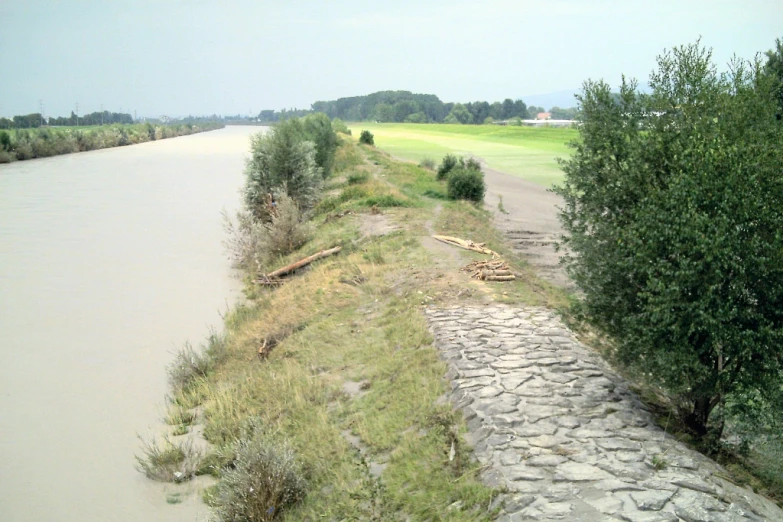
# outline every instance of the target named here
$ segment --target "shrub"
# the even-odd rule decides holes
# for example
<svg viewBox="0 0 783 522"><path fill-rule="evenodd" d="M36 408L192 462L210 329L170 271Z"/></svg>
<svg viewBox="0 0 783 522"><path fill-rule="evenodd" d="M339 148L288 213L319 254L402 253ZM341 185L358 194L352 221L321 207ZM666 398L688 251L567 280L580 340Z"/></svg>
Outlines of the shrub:
<svg viewBox="0 0 783 522"><path fill-rule="evenodd" d="M320 167L323 178L331 177L337 146L337 136L328 117L322 113L315 113L307 116L301 120L301 124L305 139L314 143L316 152L315 157L316 164Z"/></svg>
<svg viewBox="0 0 783 522"><path fill-rule="evenodd" d="M154 440L148 442L142 441L142 450L143 456L136 455L137 469L151 479L166 482L174 482L178 483L188 481L194 477L202 458L202 452L194 446L192 440L188 439L182 441L174 442L167 438L160 444Z"/></svg>
<svg viewBox="0 0 783 522"><path fill-rule="evenodd" d="M616 358L672 394L683 422L709 451L722 436L726 405L743 417L778 400L783 382L783 318L783 187L780 172L783 156L783 127L775 117L776 103L758 65L734 61L729 72L719 76L708 52L697 44L673 49L658 58L658 70L651 74L649 95L638 93L635 82L624 82L617 97L605 82L586 82L580 98L582 121L573 156L562 164L566 183L555 191L565 199L561 217L573 257L567 258L571 276L584 293L581 309L584 317L616 340Z"/></svg>
<svg viewBox="0 0 783 522"><path fill-rule="evenodd" d="M437 171L437 180L445 180L453 168L456 167L459 161L457 157L448 153L443 159Z"/></svg>
<svg viewBox="0 0 783 522"><path fill-rule="evenodd" d="M424 158L419 162L419 166L428 170L435 170L436 165L434 160L431 158Z"/></svg>
<svg viewBox="0 0 783 522"><path fill-rule="evenodd" d="M224 229L227 235L224 245L236 267L253 272L263 272L265 267L276 258L294 251L308 241L312 234L312 227L304 222L303 215L293 200L285 195L277 197L275 209L269 212L267 222L257 221L250 212L242 211L236 213L236 222L224 213Z"/></svg>
<svg viewBox="0 0 783 522"><path fill-rule="evenodd" d="M484 195L486 190L483 173L479 170L458 166L449 173L447 186L448 196L451 199L463 199L478 202L483 201Z"/></svg>
<svg viewBox="0 0 783 522"><path fill-rule="evenodd" d="M349 135L351 135L351 130L347 126L344 121L338 118L334 118L331 123L333 131Z"/></svg>
<svg viewBox="0 0 783 522"><path fill-rule="evenodd" d="M233 468L224 470L212 502L217 520L222 522L247 521L270 521L298 502L305 496L307 484L295 460L293 450L287 445L273 442L259 434L255 434L249 439L242 439L236 444Z"/></svg>
<svg viewBox="0 0 783 522"><path fill-rule="evenodd" d="M479 161L473 158L470 158L464 161L461 157L460 161L460 165L468 169L477 170L482 171L481 165Z"/></svg>
<svg viewBox="0 0 783 522"><path fill-rule="evenodd" d="M251 156L247 161L245 171L246 180L244 190L245 205L256 220L264 222L271 219L269 200L271 194L278 192L283 193L292 198L298 207L304 209L310 209L316 201L320 192L322 176L321 169L317 166L315 144L304 139L296 124L285 122L264 133L255 134L251 139Z"/></svg>
<svg viewBox="0 0 783 522"><path fill-rule="evenodd" d="M360 143L369 145L374 146L374 135L368 130L362 130L359 140Z"/></svg>
<svg viewBox="0 0 783 522"><path fill-rule="evenodd" d="M9 151L11 148L11 140L10 133L4 130L0 130L0 150L5 151Z"/></svg>

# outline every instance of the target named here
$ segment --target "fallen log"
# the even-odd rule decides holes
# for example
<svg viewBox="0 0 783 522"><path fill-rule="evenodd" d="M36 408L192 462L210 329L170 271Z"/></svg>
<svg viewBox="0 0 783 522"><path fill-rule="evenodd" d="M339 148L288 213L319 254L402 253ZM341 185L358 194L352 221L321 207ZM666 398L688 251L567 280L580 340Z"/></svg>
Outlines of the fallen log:
<svg viewBox="0 0 783 522"><path fill-rule="evenodd" d="M269 273L264 275L254 282L267 285L272 284L276 284L280 277L287 275L301 268L310 264L315 261L338 253L342 250L339 246L327 250L323 250L317 253Z"/></svg>
<svg viewBox="0 0 783 522"><path fill-rule="evenodd" d="M488 281L512 281L516 279L514 275L492 275L490 276L484 277L483 280Z"/></svg>
<svg viewBox="0 0 783 522"><path fill-rule="evenodd" d="M496 276L514 276L510 270L483 270L481 273L482 279L486 279L487 277Z"/></svg>
<svg viewBox="0 0 783 522"><path fill-rule="evenodd" d="M472 241L454 237L439 235L433 235L432 237L437 240L457 247L481 253L487 255L491 255L494 257L500 257L499 254L485 247L485 243L476 243Z"/></svg>

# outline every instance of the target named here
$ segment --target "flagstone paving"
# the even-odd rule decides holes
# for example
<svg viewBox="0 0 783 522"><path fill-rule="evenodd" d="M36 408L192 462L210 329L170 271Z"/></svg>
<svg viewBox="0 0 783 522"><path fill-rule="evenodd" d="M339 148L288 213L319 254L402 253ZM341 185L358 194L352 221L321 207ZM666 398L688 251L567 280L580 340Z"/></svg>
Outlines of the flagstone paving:
<svg viewBox="0 0 783 522"><path fill-rule="evenodd" d="M654 424L646 408L629 389L629 384L611 370L600 357L574 339L571 333L549 309L529 307L517 308L495 305L480 307L426 308L426 313L436 344L448 362L453 404L464 412L476 458L484 465L483 478L488 484L509 489L500 521L546 520L655 522L662 521L706 522L783 520L783 511L772 502L722 478L726 473L712 460L688 448Z"/></svg>

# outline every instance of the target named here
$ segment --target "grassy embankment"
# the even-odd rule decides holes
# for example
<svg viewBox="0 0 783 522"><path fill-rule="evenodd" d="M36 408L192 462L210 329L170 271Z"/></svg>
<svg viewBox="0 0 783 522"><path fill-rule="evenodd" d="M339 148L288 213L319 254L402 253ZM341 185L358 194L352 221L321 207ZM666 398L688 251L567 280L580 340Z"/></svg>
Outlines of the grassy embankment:
<svg viewBox="0 0 783 522"><path fill-rule="evenodd" d="M356 136L365 128L374 133L376 146L396 157L418 162L426 158L434 159L437 164L446 153L482 157L490 167L548 187L564 178L554 158L569 155L569 149L564 143L579 138L576 129L431 124L378 124L362 122L349 125ZM779 444L761 443L746 455L739 455L732 451L722 452L716 458L727 469L735 483L748 485L756 491L768 496L783 506L783 456ZM673 405L661 390L648 384L643 375L634 375L617 368L630 381L635 383L635 390L649 406L659 426L671 433L682 442L696 449L693 439L684 425L679 424ZM611 351L611 341L595 337L588 328L583 340L608 356ZM585 325L572 324L579 329Z"/></svg>
<svg viewBox="0 0 783 522"><path fill-rule="evenodd" d="M287 442L293 449L308 484L305 499L279 518L286 520L491 520L497 493L478 481L479 468L463 444L464 421L443 398L448 390L445 362L440 361L420 309L423 305L467 301L518 301L555 307L566 304L562 293L540 280L505 248L502 238L491 226L488 213L468 203L445 201L445 183L436 181L434 173L411 164L398 162L372 148L358 145L347 138L338 150L334 177L311 221L317 228L313 239L297 251L279 260L279 266L337 244L343 248L339 255L320 261L279 288L248 286L248 302L227 314L224 334L213 336L204 349L204 374L184 380L172 390L171 423L200 423L212 449L200 465L200 472L222 476L233 458L233 444L253 430L263 430L269 439ZM479 283L457 269L480 255L456 250L454 266L444 266L443 255L426 250L421 239L432 232L483 240L492 248L507 255L509 260L525 276L512 283ZM382 235L366 234L361 225L370 219L398 229ZM264 360L256 355L262 345L274 347ZM181 460L181 456L172 452L161 459ZM172 428L174 434L189 429L181 424ZM215 491L208 489L204 496L208 502Z"/></svg>
<svg viewBox="0 0 783 522"><path fill-rule="evenodd" d="M480 157L486 161L489 167L548 187L562 180L563 174L554 158L569 156L570 150L565 143L578 138L578 133L575 129L522 127L486 125L408 124L382 124L363 122L348 125L355 136L364 128L374 133L376 145L396 157L418 162L428 157L437 162L448 153L459 155Z"/></svg>
<svg viewBox="0 0 783 522"><path fill-rule="evenodd" d="M129 125L117 124L97 126L63 127L45 127L34 129L22 129L0 130L0 163L7 163L18 160L24 160L128 145L186 135L222 128L222 124L175 124L171 125L133 124Z"/></svg>

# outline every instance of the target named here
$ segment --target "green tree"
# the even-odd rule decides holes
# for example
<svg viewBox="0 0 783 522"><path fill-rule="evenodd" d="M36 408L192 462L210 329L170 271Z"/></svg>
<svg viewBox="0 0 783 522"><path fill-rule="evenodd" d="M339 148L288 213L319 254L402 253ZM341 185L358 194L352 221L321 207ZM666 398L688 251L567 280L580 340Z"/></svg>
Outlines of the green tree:
<svg viewBox="0 0 783 522"><path fill-rule="evenodd" d="M765 66L765 72L772 76L772 89L778 105L777 116L779 120L783 118L783 40L776 39L775 44L775 48L766 53L767 58L767 62Z"/></svg>
<svg viewBox="0 0 783 522"><path fill-rule="evenodd" d="M316 201L320 192L322 173L316 161L316 147L312 141L306 141L297 120L287 120L280 123L265 133L259 133L251 136L251 157L246 161L244 195L245 205L257 221L268 221L270 217L269 197L277 193L285 193L302 209L310 208Z"/></svg>
<svg viewBox="0 0 783 522"><path fill-rule="evenodd" d="M321 169L323 177L326 178L331 175L334 162L334 158L337 147L337 136L332 126L331 120L323 113L317 113L306 116L301 120L302 130L306 140L312 141L315 145L316 153L315 159L317 164Z"/></svg>
<svg viewBox="0 0 783 522"><path fill-rule="evenodd" d="M562 162L566 182L554 190L565 199L560 216L566 232L565 244L574 253L566 258L569 272L583 293L580 309L585 318L615 339L615 358L671 392L683 421L709 450L722 436L727 404L744 416L780 397L783 371L783 179L779 166L783 163L783 127L775 120L770 76L761 74L761 63L732 62L729 73L718 75L710 54L697 43L668 51L658 58L658 69L650 76L651 95L638 94L635 82L624 81L617 100L606 83L587 81L579 98L583 124L571 158Z"/></svg>
<svg viewBox="0 0 783 522"><path fill-rule="evenodd" d="M454 105L446 119L448 119L450 115L454 121L463 124L468 124L473 122L473 116L467 109L464 105L458 103Z"/></svg>

